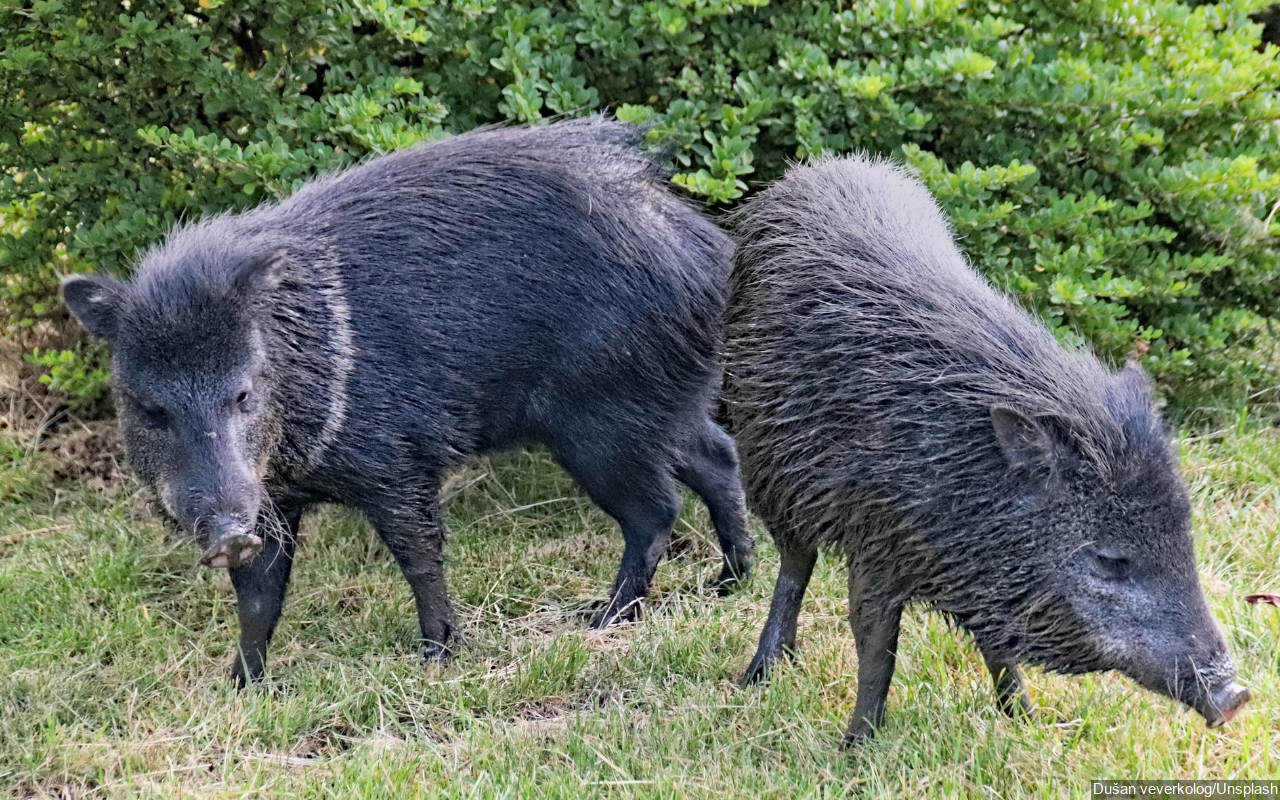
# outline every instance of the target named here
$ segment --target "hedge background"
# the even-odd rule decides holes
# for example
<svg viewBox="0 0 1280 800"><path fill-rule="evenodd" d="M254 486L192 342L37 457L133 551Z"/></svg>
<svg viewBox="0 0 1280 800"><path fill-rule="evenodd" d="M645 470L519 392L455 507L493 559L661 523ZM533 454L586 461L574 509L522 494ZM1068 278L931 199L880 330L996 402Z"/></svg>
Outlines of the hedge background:
<svg viewBox="0 0 1280 800"><path fill-rule="evenodd" d="M87 409L103 396L102 351L79 340L56 303L57 275L96 268L125 274L135 254L180 220L287 194L307 177L375 153L501 120L531 121L604 109L653 125L652 137L673 141L675 182L712 204L727 205L781 172L789 159L862 147L909 161L947 206L975 265L1038 311L1068 341L1084 340L1113 362L1140 356L1179 410L1237 406L1275 390L1280 281L1275 245L1280 201L1280 65L1250 16L1266 9L1266 0L1190 6L1169 2L1098 0L1031 2L787 2L707 0L586 0L537 6L493 0L385 0L250 2L93 2L0 0L0 323L57 391Z"/></svg>

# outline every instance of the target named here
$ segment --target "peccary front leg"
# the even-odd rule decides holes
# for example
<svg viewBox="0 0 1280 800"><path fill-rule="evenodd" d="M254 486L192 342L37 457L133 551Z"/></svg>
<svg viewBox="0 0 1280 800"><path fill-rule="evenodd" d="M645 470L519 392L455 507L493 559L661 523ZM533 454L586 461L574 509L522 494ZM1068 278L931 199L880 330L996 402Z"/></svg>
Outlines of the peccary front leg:
<svg viewBox="0 0 1280 800"><path fill-rule="evenodd" d="M231 580L237 594L237 607L240 626L239 651L232 666L231 677L234 684L242 688L249 683L259 681L263 674L267 650L280 616L291 572L301 511L294 509L285 512L272 506L261 509L257 531L264 543L262 552L247 563L229 570Z"/></svg>
<svg viewBox="0 0 1280 800"><path fill-rule="evenodd" d="M886 587L879 585L867 575L860 575L855 567L851 564L849 584L851 626L855 637L858 663L858 685L855 709L843 741L844 748L855 745L860 741L871 738L884 719L887 696L895 666L897 643L903 606L902 601L885 599L883 591Z"/></svg>
<svg viewBox="0 0 1280 800"><path fill-rule="evenodd" d="M991 675L1001 710L1008 716L1015 718L1032 715L1034 709L1031 699L1025 687L1024 678L1017 664L988 656L984 650L983 655L986 666Z"/></svg>
<svg viewBox="0 0 1280 800"><path fill-rule="evenodd" d="M750 576L754 553L754 543L747 527L747 514L743 490L741 486L736 448L732 438L718 425L708 417L684 454L684 462L677 469L677 478L695 492L707 507L723 553L723 568L716 582L722 594L729 592Z"/></svg>
<svg viewBox="0 0 1280 800"><path fill-rule="evenodd" d="M794 656L798 617L802 603L817 557L817 550L780 539L779 544L781 562L767 621L761 635L757 651L740 683L746 685L767 681L774 663L780 655Z"/></svg>
<svg viewBox="0 0 1280 800"><path fill-rule="evenodd" d="M414 496L413 501L401 500L367 512L380 537L391 552L412 590L417 610L425 656L428 661L443 661L461 642L461 634L457 627L456 614L448 597L444 574L444 557L443 548L446 532L442 521L435 489Z"/></svg>

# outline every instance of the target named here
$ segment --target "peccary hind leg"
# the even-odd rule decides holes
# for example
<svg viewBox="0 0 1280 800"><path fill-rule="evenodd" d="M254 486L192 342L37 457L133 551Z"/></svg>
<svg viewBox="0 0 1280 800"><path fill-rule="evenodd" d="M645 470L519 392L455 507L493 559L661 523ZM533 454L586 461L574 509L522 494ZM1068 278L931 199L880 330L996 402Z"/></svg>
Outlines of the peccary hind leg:
<svg viewBox="0 0 1280 800"><path fill-rule="evenodd" d="M781 562L767 621L761 636L756 654L741 681L744 686L767 681L774 663L781 654L794 655L798 616L806 589L811 577L817 555L816 550L793 543L783 544L784 538L779 543Z"/></svg>
<svg viewBox="0 0 1280 800"><path fill-rule="evenodd" d="M230 577L237 596L237 607L241 631L239 649L231 670L231 679L239 688L262 678L269 643L280 616L291 572L301 511L297 510L281 511L273 507L264 507L260 513L258 532L264 543L263 551L245 565L230 569Z"/></svg>
<svg viewBox="0 0 1280 800"><path fill-rule="evenodd" d="M884 719L887 696L895 666L897 642L903 605L901 601L889 600L875 594L875 589L885 589L851 565L849 578L850 620L855 638L858 664L858 689L854 713L843 740L843 746L850 747L863 740L871 738Z"/></svg>
<svg viewBox="0 0 1280 800"><path fill-rule="evenodd" d="M722 594L729 592L750 576L755 546L747 529L747 516L744 495L739 476L737 452L733 441L721 427L708 418L684 454L686 459L677 469L677 478L695 492L706 505L719 540L723 556L723 568L716 582Z"/></svg>
<svg viewBox="0 0 1280 800"><path fill-rule="evenodd" d="M619 522L624 538L624 550L622 560L607 605L592 621L592 627L601 629L615 622L634 619L639 612L639 602L648 595L652 579L657 566L669 544L671 529L678 512L678 499L673 487L668 484L653 498L634 496L623 499L613 497L607 504L601 503L602 508Z"/></svg>
<svg viewBox="0 0 1280 800"><path fill-rule="evenodd" d="M674 486L671 465L655 463L645 449L616 450L617 445L594 448L588 444L589 436L582 443L556 452L557 459L592 500L620 525L624 538L624 551L620 567L605 608L593 618L592 628L603 628L615 622L633 619L637 615L639 601L647 595L654 572L670 541L671 529L679 510L679 499ZM609 453L610 457L602 458L601 453Z"/></svg>
<svg viewBox="0 0 1280 800"><path fill-rule="evenodd" d="M984 660L992 678L1000 708L1007 715L1014 718L1032 715L1034 709L1031 699L1025 687L1024 678L1017 664L990 657L983 651Z"/></svg>
<svg viewBox="0 0 1280 800"><path fill-rule="evenodd" d="M440 512L436 489L414 494L413 500L397 499L380 508L373 508L367 512L380 537L391 552L412 590L417 610L425 656L428 661L443 661L461 641L454 609L448 597L444 574L444 542L446 535Z"/></svg>

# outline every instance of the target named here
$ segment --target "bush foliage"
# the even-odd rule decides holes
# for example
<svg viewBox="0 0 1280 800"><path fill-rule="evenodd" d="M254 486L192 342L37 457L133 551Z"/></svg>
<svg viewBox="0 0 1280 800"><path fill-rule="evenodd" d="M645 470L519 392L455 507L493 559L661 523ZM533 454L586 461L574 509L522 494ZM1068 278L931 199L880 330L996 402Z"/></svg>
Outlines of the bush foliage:
<svg viewBox="0 0 1280 800"><path fill-rule="evenodd" d="M1268 3L1242 1L1196 6L1146 0L1007 2L888 0L831 3L757 0L593 0L545 4L475 0L297 0L268 4L224 0L93 2L0 0L0 240L0 321L10 332L56 318L56 275L95 268L124 273L138 251L182 219L285 195L310 175L418 141L506 119L526 122L601 109L653 125L651 136L671 141L676 183L714 204L730 204L796 159L827 151L874 150L908 161L946 204L974 264L1033 307L1068 340L1082 338L1113 361L1139 356L1181 406L1237 400L1277 382L1267 352L1280 301L1274 218L1280 195L1280 65L1249 17ZM55 386L82 396L102 391L102 375L80 357L45 352Z"/></svg>

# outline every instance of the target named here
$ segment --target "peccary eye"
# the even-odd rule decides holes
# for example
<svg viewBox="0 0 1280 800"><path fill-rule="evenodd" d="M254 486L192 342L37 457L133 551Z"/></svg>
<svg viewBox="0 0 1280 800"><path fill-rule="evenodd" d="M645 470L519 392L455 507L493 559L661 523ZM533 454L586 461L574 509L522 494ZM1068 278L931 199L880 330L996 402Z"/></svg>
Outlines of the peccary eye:
<svg viewBox="0 0 1280 800"><path fill-rule="evenodd" d="M140 417L145 425L152 428L165 428L168 424L168 413L163 407L143 402L135 402L136 407L140 413Z"/></svg>
<svg viewBox="0 0 1280 800"><path fill-rule="evenodd" d="M1100 551L1095 551L1094 556L1100 571L1104 577L1114 580L1123 580L1129 578L1131 571L1131 563L1128 558L1112 553Z"/></svg>
<svg viewBox="0 0 1280 800"><path fill-rule="evenodd" d="M237 409L243 413L249 413L254 409L256 402L256 398L253 392L249 388L239 392L235 398L235 405Z"/></svg>

